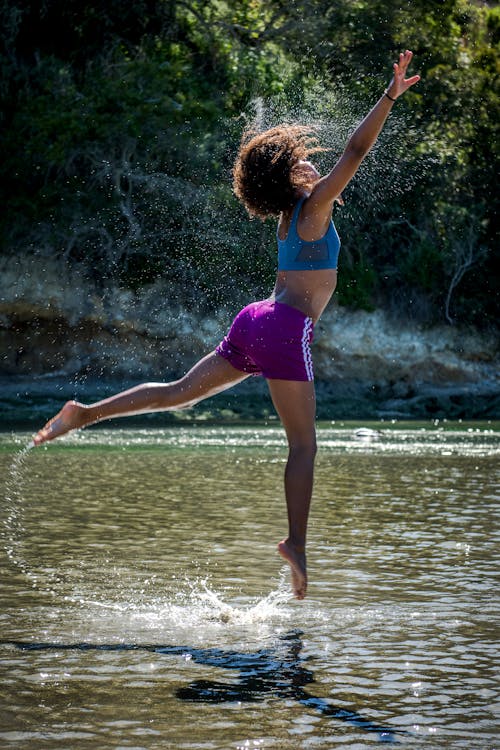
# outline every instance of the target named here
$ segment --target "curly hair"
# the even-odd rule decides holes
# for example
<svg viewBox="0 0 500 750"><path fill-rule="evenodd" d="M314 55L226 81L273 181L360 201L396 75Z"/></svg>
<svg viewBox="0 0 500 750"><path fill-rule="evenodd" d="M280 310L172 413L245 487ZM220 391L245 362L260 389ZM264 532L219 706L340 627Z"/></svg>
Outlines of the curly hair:
<svg viewBox="0 0 500 750"><path fill-rule="evenodd" d="M312 127L302 125L285 123L260 133L252 129L244 132L238 155L233 170L233 190L245 207L250 215L265 219L271 216L277 216L283 211L292 207L296 201L298 190L306 185L300 180L300 172L293 173L293 167L301 160L305 160L313 153L326 150L319 146Z"/></svg>

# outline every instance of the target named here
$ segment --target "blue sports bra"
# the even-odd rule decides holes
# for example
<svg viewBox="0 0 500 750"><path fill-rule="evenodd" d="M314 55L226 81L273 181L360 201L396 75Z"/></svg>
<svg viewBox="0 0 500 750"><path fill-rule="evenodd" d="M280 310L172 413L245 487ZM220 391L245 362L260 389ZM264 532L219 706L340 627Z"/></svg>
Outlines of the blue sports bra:
<svg viewBox="0 0 500 750"><path fill-rule="evenodd" d="M305 198L301 198L297 203L294 209L290 225L286 239L280 239L277 231L278 253L278 270L313 270L336 269L340 247L340 240L333 221L331 221L326 233L321 239L314 241L307 241L300 238L297 231L297 223L300 210Z"/></svg>

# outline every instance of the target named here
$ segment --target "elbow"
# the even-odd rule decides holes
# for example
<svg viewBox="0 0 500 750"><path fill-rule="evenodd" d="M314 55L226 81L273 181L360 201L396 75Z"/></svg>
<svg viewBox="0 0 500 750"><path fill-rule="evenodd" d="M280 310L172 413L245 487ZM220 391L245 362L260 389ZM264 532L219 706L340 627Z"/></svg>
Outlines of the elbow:
<svg viewBox="0 0 500 750"><path fill-rule="evenodd" d="M370 147L368 145L361 142L355 138L351 138L351 140L349 141L345 150L345 153L351 160L361 162L368 152Z"/></svg>

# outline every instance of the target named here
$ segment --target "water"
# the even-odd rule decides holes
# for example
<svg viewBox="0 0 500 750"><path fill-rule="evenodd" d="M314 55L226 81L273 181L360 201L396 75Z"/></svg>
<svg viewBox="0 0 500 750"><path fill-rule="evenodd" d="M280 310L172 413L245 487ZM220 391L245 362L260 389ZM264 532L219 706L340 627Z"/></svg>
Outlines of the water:
<svg viewBox="0 0 500 750"><path fill-rule="evenodd" d="M28 434L0 434L0 471L5 484L2 491L0 747L37 749L178 748L194 750L237 748L367 748L382 744L415 747L494 750L498 745L498 630L495 578L496 574L499 425L371 425L361 432L352 425L320 424L315 492L309 535L310 597L299 603L289 596L289 575L274 548L287 529L281 477L287 452L280 427L199 426L137 429L122 429L92 429L36 450L26 449Z"/></svg>

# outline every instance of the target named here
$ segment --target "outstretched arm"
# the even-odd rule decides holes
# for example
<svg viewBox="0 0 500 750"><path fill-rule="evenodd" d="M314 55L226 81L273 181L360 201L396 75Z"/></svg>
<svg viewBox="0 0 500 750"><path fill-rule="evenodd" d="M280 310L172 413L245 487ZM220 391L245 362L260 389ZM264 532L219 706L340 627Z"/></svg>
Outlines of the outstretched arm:
<svg viewBox="0 0 500 750"><path fill-rule="evenodd" d="M309 199L311 209L317 212L330 211L334 201L356 173L361 163L375 142L391 110L395 100L409 88L420 80L420 75L415 75L406 79L406 72L412 58L412 51L407 51L399 55L399 60L393 65L394 75L387 89L369 113L358 126L350 138L341 157L329 174L322 178L316 185Z"/></svg>

